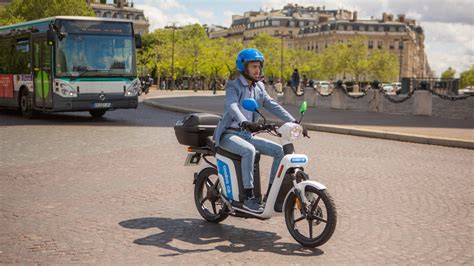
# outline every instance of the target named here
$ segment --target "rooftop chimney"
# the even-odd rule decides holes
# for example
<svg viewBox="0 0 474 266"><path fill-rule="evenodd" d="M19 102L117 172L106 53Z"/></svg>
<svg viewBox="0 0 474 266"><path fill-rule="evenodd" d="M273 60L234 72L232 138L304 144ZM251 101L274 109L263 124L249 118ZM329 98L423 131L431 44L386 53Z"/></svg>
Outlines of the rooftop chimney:
<svg viewBox="0 0 474 266"><path fill-rule="evenodd" d="M357 17L358 14L357 11L354 11L353 14L353 20L356 21L357 21L358 18Z"/></svg>

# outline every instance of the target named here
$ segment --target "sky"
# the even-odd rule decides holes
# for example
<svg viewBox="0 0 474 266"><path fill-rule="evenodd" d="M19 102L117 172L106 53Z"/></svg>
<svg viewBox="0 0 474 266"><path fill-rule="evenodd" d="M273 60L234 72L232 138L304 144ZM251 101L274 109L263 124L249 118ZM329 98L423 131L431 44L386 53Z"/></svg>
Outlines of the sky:
<svg viewBox="0 0 474 266"><path fill-rule="evenodd" d="M467 70L474 62L474 0L330 0L252 0L145 0L133 0L135 7L144 10L145 15L150 21L150 31L160 28L175 22L181 25L196 23L230 27L232 14L242 14L247 11L282 9L284 5L291 3L306 6L324 6L328 9L334 9L343 8L350 11L357 11L359 19L368 19L372 16L377 19L381 18L383 12L395 14L406 14L407 17L416 19L418 24L423 27L425 34L425 48L430 66L438 76L449 67L455 68L457 77L463 71Z"/></svg>

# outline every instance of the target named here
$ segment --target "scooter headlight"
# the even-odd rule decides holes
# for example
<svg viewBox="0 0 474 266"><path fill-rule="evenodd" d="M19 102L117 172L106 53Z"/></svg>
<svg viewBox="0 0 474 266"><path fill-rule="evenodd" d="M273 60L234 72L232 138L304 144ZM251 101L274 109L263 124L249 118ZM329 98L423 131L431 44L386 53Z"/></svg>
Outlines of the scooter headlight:
<svg viewBox="0 0 474 266"><path fill-rule="evenodd" d="M290 132L290 138L294 140L298 138L302 135L303 130L301 126L299 125L297 125L293 127Z"/></svg>

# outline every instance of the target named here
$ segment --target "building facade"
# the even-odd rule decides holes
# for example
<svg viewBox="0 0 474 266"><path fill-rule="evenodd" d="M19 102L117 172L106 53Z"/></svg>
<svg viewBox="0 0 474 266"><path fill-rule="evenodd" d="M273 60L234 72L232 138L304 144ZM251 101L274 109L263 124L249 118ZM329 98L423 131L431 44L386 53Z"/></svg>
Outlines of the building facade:
<svg viewBox="0 0 474 266"><path fill-rule="evenodd" d="M397 55L401 63L400 73L402 77L431 77L432 73L427 58L424 47L424 36L423 29L417 25L415 20L405 18L404 14L395 17L391 14L384 13L381 19L370 19L364 20L358 19L357 12L351 12L347 10L327 10L323 7L306 7L290 4L279 10L253 12L247 12L242 15L233 15L230 28L214 31L209 33L210 38L216 38L221 37L238 39L247 42L259 35L265 33L275 37L282 38L283 45L288 48L298 48L320 53L333 44L348 42L352 38L356 36L366 36L369 53L378 49L384 49Z"/></svg>
<svg viewBox="0 0 474 266"><path fill-rule="evenodd" d="M134 32L142 35L149 32L149 27L150 25L148 19L144 15L143 10L137 9L133 7L133 2L129 4L127 0L120 0L112 1L115 3L107 4L107 1L93 0L86 0L87 4L92 7L97 17L102 17L124 19L128 19L133 21Z"/></svg>

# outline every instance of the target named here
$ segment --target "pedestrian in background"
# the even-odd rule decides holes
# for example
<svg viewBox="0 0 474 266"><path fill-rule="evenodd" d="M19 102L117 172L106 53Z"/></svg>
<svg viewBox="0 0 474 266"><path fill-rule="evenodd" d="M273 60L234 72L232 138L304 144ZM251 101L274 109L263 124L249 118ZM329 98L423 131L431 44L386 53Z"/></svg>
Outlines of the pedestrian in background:
<svg viewBox="0 0 474 266"><path fill-rule="evenodd" d="M293 87L297 90L299 86L300 80L300 73L299 75L298 69L294 69L294 71L292 75L292 85L291 83L292 87Z"/></svg>

